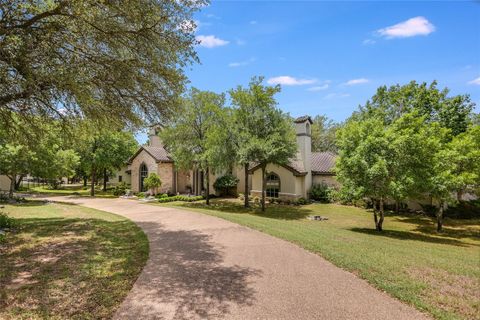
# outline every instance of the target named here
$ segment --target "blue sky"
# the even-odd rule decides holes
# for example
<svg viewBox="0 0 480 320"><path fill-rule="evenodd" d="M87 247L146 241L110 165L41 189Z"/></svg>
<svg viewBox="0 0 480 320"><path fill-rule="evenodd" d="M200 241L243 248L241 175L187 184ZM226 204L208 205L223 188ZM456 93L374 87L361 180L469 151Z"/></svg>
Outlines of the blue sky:
<svg viewBox="0 0 480 320"><path fill-rule="evenodd" d="M451 94L470 94L474 102L480 105L480 2L455 1L447 2L425 1L421 2L361 1L213 1L210 6L204 8L194 17L198 25L196 32L197 38L202 43L196 48L202 64L192 65L186 72L193 86L203 90L224 92L238 85L246 85L253 75L263 75L269 83L282 83L282 91L278 96L279 107L293 116L324 114L337 121L345 120L356 108L374 94L378 86L409 82L410 80L427 81L438 80L440 88L447 87L451 89Z"/></svg>

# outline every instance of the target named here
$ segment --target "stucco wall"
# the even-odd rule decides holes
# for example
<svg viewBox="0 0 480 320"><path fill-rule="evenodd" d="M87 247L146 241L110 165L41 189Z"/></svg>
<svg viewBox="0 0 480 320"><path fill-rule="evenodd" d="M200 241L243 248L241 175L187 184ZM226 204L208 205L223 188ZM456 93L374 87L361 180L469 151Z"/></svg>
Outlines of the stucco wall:
<svg viewBox="0 0 480 320"><path fill-rule="evenodd" d="M9 178L5 175L0 175L0 191L5 192L9 191L10 187L10 182L11 182Z"/></svg>
<svg viewBox="0 0 480 320"><path fill-rule="evenodd" d="M340 188L340 183L339 183L334 175L313 175L313 179L312 184L319 184L323 183L331 187Z"/></svg>
<svg viewBox="0 0 480 320"><path fill-rule="evenodd" d="M178 171L177 174L177 192L183 194L185 194L192 191L191 190L192 185L190 181L191 173L190 171ZM187 187L190 187L188 191Z"/></svg>
<svg viewBox="0 0 480 320"><path fill-rule="evenodd" d="M288 199L295 199L301 197L306 197L303 193L303 177L294 176L292 172L285 168L284 167L272 164L268 164L266 168L266 172L273 172L277 174L280 178L280 187L279 198ZM252 175L252 187L251 192L252 196L260 196L262 188L262 180L261 169L257 169Z"/></svg>
<svg viewBox="0 0 480 320"><path fill-rule="evenodd" d="M144 149L132 160L131 167L131 188L133 192L139 192L139 169L142 162L144 162L147 166L149 173L153 172L158 173L157 164L153 157L148 154ZM162 181L163 183L163 179L161 177Z"/></svg>

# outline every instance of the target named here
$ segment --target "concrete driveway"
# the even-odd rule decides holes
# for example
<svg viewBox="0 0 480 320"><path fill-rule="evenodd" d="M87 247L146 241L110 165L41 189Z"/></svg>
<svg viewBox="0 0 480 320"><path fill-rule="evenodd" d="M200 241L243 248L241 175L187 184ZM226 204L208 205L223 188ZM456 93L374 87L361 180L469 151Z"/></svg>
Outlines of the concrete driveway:
<svg viewBox="0 0 480 320"><path fill-rule="evenodd" d="M137 201L120 199L80 198L56 197L50 200L65 201L122 215L132 220L140 226L148 236L150 244L150 255L146 266L123 303L116 313L115 319L357 319L429 319L425 315L376 289L354 275L335 266L319 256L290 243L239 225L214 217L184 210L167 208L143 204Z"/></svg>

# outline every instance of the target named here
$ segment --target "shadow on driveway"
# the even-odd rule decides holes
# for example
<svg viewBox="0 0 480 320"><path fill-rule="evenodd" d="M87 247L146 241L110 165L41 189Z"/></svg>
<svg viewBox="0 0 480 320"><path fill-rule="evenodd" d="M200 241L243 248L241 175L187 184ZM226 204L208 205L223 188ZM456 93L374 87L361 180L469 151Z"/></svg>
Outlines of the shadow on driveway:
<svg viewBox="0 0 480 320"><path fill-rule="evenodd" d="M228 315L231 305L252 305L255 300L255 290L250 286L255 277L261 276L261 272L254 269L237 266L226 266L223 262L222 248L213 247L208 236L196 231L177 231L165 230L160 224L151 222L140 222L138 223L149 235L151 253L148 263L128 297L117 313L117 318L134 318L141 319L164 318L183 319L214 318Z"/></svg>

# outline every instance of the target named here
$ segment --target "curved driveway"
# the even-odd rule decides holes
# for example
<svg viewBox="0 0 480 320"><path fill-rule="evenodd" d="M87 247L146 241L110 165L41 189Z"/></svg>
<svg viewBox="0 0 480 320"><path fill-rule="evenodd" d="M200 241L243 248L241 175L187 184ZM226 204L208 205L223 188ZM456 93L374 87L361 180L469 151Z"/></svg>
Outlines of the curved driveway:
<svg viewBox="0 0 480 320"><path fill-rule="evenodd" d="M144 204L137 201L120 199L78 198L56 197L51 199L71 202L84 206L114 213L127 217L139 225L148 236L150 244L150 254L148 262L125 300L116 313L115 319L356 319L429 319L425 315L376 289L354 275L335 266L319 256L288 242L224 220L199 213Z"/></svg>

